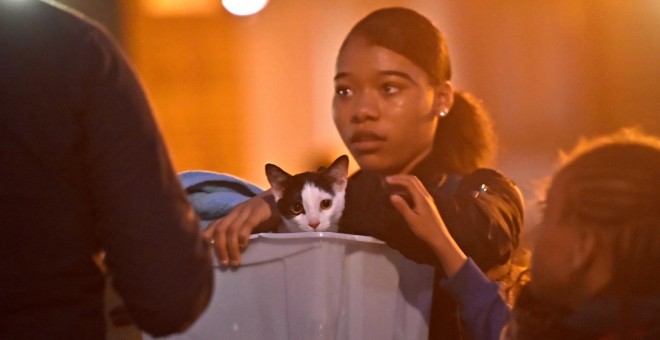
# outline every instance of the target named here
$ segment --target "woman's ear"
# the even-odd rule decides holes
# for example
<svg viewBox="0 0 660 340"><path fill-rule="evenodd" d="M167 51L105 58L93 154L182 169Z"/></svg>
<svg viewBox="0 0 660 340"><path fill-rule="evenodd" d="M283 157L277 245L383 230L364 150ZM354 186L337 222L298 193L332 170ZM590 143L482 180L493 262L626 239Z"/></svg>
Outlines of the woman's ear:
<svg viewBox="0 0 660 340"><path fill-rule="evenodd" d="M573 257L570 264L570 269L574 277L579 277L582 287L583 292L588 297L592 296L596 294L607 286L611 280L612 272L613 255L611 251L613 246L613 239L614 235L605 231L590 227L586 227L581 232L580 237L575 246Z"/></svg>
<svg viewBox="0 0 660 340"><path fill-rule="evenodd" d="M434 110L436 112L444 111L446 114L450 110L453 104L454 96L454 90L452 85L450 81L444 81L435 87Z"/></svg>
<svg viewBox="0 0 660 340"><path fill-rule="evenodd" d="M572 272L583 272L589 268L593 263L597 255L597 249L599 245L597 232L594 229L586 227L587 228L580 228L578 237L574 243L573 256L571 262L569 265Z"/></svg>

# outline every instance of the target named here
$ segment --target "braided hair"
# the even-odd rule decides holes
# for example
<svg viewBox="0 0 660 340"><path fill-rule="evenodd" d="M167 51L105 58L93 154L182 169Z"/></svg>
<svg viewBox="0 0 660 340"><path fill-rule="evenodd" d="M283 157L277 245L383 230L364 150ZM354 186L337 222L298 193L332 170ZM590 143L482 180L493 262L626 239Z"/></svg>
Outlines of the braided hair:
<svg viewBox="0 0 660 340"><path fill-rule="evenodd" d="M562 155L562 165L553 177L549 191L562 190L563 198L559 213L560 221L581 228L585 227L610 233L614 242L608 250L612 252L611 276L608 285L594 296L597 309L606 308L611 317L606 320L607 324L598 326L593 323L576 323L576 319L570 320L574 312L570 307L547 303L542 296L535 296L528 285L522 288L513 310L511 326L506 329L508 336L518 339L595 339L598 332L607 331L614 338L636 339L644 334L642 326L657 314L642 316L650 309L639 309L639 301L656 303L660 292L660 282L658 278L660 255L660 163L660 140L631 129L626 129L612 135L591 140L583 140L573 151ZM646 329L650 334L659 330Z"/></svg>
<svg viewBox="0 0 660 340"><path fill-rule="evenodd" d="M627 129L613 135L590 141L583 141L572 153L563 155L563 166L556 175L554 182L563 181L568 186L566 201L560 214L562 220L573 219L581 224L610 229L615 233L616 244L613 250L612 279L607 290L628 296L654 294L660 293L660 266L656 265L660 262L660 140L643 134L635 130Z"/></svg>

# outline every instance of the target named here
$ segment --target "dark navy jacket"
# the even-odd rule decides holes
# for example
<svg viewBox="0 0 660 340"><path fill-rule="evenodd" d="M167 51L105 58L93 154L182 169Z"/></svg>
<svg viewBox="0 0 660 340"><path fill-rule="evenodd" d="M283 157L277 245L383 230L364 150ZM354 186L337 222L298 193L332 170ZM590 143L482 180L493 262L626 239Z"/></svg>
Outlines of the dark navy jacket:
<svg viewBox="0 0 660 340"><path fill-rule="evenodd" d="M105 261L115 287L122 296L136 324L152 334L167 334L190 324L206 305L212 288L211 254L201 236L197 221L176 176L142 89L133 71L108 35L95 24L54 4L34 0L22 1L0 0L0 339L100 339L105 337L103 306L104 275L91 257L102 248L106 253Z"/></svg>

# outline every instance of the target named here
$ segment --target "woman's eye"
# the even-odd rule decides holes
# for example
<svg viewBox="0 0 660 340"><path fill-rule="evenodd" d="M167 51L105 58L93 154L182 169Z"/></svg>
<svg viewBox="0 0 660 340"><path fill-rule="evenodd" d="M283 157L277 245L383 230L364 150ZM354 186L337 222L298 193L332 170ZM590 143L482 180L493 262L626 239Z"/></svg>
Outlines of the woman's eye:
<svg viewBox="0 0 660 340"><path fill-rule="evenodd" d="M304 212L304 209L301 202L297 202L292 206L291 211L293 214L298 215Z"/></svg>
<svg viewBox="0 0 660 340"><path fill-rule="evenodd" d="M388 94L394 94L400 91L400 88L397 86L390 84L384 84L382 87L383 92L387 93Z"/></svg>
<svg viewBox="0 0 660 340"><path fill-rule="evenodd" d="M332 207L332 201L329 199L325 199L320 202L320 208L324 210L326 210Z"/></svg>
<svg viewBox="0 0 660 340"><path fill-rule="evenodd" d="M336 87L335 92L335 94L341 97L347 97L351 95L352 95L353 91L350 89L346 87Z"/></svg>

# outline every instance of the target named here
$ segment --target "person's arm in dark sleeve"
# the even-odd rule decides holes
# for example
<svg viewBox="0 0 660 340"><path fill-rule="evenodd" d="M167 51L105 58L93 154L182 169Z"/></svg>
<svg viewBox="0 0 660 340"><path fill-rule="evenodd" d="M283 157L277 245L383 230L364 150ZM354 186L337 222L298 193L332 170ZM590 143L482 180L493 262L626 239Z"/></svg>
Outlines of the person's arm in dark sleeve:
<svg viewBox="0 0 660 340"><path fill-rule="evenodd" d="M472 339L486 340L491 339L498 339L502 330L509 320L510 309L499 293L499 288L498 284L488 279L469 258L455 274L441 281L442 288L458 303L460 316L465 323Z"/></svg>
<svg viewBox="0 0 660 340"><path fill-rule="evenodd" d="M87 100L81 116L81 152L85 156L90 195L94 202L101 242L106 252L106 261L114 286L121 296L132 319L140 329L157 336L181 331L193 323L209 302L213 283L211 253L202 236L198 222L172 167L166 148L140 84L132 69L114 43L103 32L91 30L81 57Z"/></svg>

